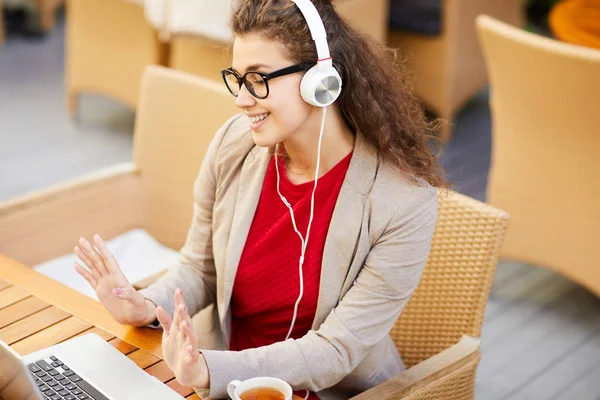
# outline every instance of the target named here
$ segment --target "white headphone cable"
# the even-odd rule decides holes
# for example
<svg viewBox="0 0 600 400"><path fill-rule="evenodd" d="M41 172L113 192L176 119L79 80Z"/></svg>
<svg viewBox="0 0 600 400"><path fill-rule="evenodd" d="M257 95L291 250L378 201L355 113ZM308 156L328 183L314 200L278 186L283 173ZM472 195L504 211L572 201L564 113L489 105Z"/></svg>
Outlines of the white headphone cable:
<svg viewBox="0 0 600 400"><path fill-rule="evenodd" d="M300 291L299 296L295 304L293 316L289 331L285 339L286 341L290 337L295 324L299 304L303 296L304 289L303 278L303 266L305 253L307 246L310 230L314 214L314 202L317 185L320 166L320 160L321 148L326 116L326 107L323 107L323 115L319 138L318 145L317 163L316 164L314 185L311 198L310 216L307 228L306 237L302 236L297 227L292 207L285 197L281 194L280 187L280 176L277 157L278 149L275 152L275 164L277 172L277 191L281 199L288 209L290 213L294 230L300 238L302 246L299 264Z"/></svg>

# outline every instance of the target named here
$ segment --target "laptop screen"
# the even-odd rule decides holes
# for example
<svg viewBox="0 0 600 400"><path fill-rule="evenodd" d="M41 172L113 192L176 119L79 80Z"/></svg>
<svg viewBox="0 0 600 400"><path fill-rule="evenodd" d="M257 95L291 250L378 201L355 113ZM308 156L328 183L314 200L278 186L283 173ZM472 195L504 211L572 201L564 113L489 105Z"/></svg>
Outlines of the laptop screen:
<svg viewBox="0 0 600 400"><path fill-rule="evenodd" d="M0 340L0 400L39 400L43 398L37 387L34 383L30 374L27 368L24 364L20 356L10 348L7 344Z"/></svg>

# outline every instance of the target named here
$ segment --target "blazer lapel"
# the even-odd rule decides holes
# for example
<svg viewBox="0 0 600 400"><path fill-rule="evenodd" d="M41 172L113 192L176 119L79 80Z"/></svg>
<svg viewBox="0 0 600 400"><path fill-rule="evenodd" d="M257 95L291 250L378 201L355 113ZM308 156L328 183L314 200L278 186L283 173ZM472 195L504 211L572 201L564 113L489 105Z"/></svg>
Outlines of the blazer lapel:
<svg viewBox="0 0 600 400"><path fill-rule="evenodd" d="M361 134L357 133L354 151L345 179L340 191L332 217L326 239L321 270L320 287L317 308L312 328L316 330L325 320L332 309L336 307L344 281L352 263L355 250L361 231L367 196L373 184L378 164L376 152L365 142Z"/></svg>
<svg viewBox="0 0 600 400"><path fill-rule="evenodd" d="M239 182L238 195L234 211L229 242L225 264L224 283L224 300L223 309L220 313L222 325L228 313L235 277L241 256L259 201L266 172L270 159L270 155L267 149L255 146L250 152L243 164Z"/></svg>

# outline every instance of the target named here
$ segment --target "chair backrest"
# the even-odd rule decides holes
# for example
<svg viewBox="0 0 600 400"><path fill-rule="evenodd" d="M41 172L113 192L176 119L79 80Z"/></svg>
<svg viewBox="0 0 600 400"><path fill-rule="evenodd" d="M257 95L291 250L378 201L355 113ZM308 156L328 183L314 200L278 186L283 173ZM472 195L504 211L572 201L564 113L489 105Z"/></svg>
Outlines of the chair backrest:
<svg viewBox="0 0 600 400"><path fill-rule="evenodd" d="M382 43L386 41L389 13L389 0L342 0L340 1L335 1L334 4L336 11L355 28L361 32L369 35Z"/></svg>
<svg viewBox="0 0 600 400"><path fill-rule="evenodd" d="M503 256L545 266L561 273L600 294L600 274L597 269L600 256L600 187L598 183L600 139L600 51L550 39L518 29L486 16L480 16L476 22L490 77L493 132L492 139L492 160L488 188L488 202L510 213L512 220L503 250Z"/></svg>
<svg viewBox="0 0 600 400"><path fill-rule="evenodd" d="M147 208L146 229L162 243L178 250L183 244L190 225L193 212L193 187L204 155L216 131L233 115L240 111L235 105L235 100L222 84L176 70L155 66L149 66L143 75L140 98L135 124L134 145L134 161L139 170L142 191L141 195L145 200Z"/></svg>
<svg viewBox="0 0 600 400"><path fill-rule="evenodd" d="M486 306L509 217L507 213L468 197L451 191L440 193L438 217L428 260L420 283L391 332L391 335L408 368L426 359L457 343L464 333L473 337L480 336Z"/></svg>

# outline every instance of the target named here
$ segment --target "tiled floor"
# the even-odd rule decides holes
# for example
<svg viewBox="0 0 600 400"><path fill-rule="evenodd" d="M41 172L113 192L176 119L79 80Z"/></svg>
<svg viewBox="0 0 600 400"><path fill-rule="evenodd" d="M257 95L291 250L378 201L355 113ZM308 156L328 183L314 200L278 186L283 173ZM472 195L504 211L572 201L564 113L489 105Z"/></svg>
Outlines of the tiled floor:
<svg viewBox="0 0 600 400"><path fill-rule="evenodd" d="M477 399L600 399L600 300L583 289L544 269L503 261L499 267L487 310L483 332L483 356L477 379ZM66 115L63 85L64 36L61 24L51 35L42 40L31 41L10 37L0 51L0 201L67 180L116 163L130 161L132 157L133 112L113 101L96 96L84 95L81 100L81 112L77 122L70 120ZM445 149L442 160L455 189L484 201L490 158L490 118L486 92L481 92L460 115L452 140Z"/></svg>

